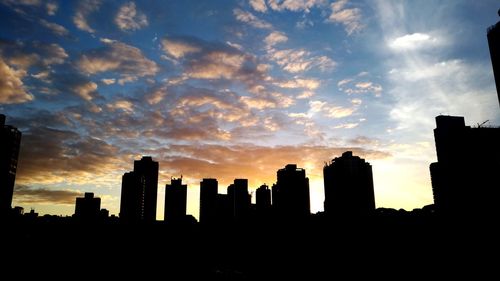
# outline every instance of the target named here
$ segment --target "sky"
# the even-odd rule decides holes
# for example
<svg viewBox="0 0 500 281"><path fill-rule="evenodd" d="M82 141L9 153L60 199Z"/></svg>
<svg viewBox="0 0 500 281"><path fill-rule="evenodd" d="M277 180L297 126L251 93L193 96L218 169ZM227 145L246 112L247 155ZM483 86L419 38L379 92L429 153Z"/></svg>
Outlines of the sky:
<svg viewBox="0 0 500 281"><path fill-rule="evenodd" d="M198 217L199 183L203 178L218 178L220 194L236 178L248 178L251 192L262 184L272 185L276 180L276 171L291 162L305 169L310 180L311 212L322 212L324 196L322 170L325 163L349 150L372 164L377 207L413 209L433 203L428 165L436 160L433 131L438 114L462 116L473 126L488 121L488 125L500 125L500 116L486 36L486 28L498 21L498 2L493 0L471 1L300 0L174 1L112 1L0 0L0 112L7 115L7 124L13 125L23 132L13 204L45 214L72 215L76 196L93 191L112 214L118 214L122 175L133 169L133 162L148 154L160 164L157 219L163 220L164 188L172 177L181 177L188 186L188 213Z"/></svg>

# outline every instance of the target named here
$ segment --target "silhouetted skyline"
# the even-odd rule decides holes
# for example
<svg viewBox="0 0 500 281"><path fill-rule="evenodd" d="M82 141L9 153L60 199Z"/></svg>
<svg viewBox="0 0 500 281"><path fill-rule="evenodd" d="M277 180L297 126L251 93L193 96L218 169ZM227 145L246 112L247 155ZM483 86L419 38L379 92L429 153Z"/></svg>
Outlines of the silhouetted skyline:
<svg viewBox="0 0 500 281"><path fill-rule="evenodd" d="M23 132L13 205L36 210L41 214L72 215L74 198L86 190L98 195L111 214L119 215L121 190L119 181L125 172L132 170L130 164L144 155L153 157L162 167L158 180L156 217L161 220L164 213L164 187L170 177L184 175L183 181L188 185L187 213L199 217L198 183L205 177L217 178L222 191L236 178L247 178L251 194L264 182L272 186L278 169L291 162L307 170L310 187L310 209L312 213L323 211L324 197L322 174L323 163L348 151L370 161L373 167L377 206L410 209L432 204L428 163L435 161L432 118L440 114L466 117L470 124L500 124L500 119L486 29L498 22L498 3L492 1L433 2L423 5L409 1L399 3L357 0L265 3L258 6L256 1L227 2L214 0L202 4L192 0L168 2L141 1L115 2L78 0L69 2L52 1L0 1L0 11L3 21L0 42L0 112L8 115L8 122ZM342 16L352 11L354 15L349 23Z"/></svg>
<svg viewBox="0 0 500 281"><path fill-rule="evenodd" d="M412 275L489 278L497 273L496 260L486 253L498 245L500 144L500 112L494 92L495 81L499 100L499 23L490 15L499 5L494 0L447 2L337 0L159 1L125 1L78 0L22 1L0 0L0 111L10 117L0 116L0 242L4 256L1 269L19 269L20 276L35 274L39 280L61 276L129 278L135 276L185 280L323 280L363 277L373 278ZM488 43L493 71L487 65ZM432 117L437 123L432 138Z"/></svg>

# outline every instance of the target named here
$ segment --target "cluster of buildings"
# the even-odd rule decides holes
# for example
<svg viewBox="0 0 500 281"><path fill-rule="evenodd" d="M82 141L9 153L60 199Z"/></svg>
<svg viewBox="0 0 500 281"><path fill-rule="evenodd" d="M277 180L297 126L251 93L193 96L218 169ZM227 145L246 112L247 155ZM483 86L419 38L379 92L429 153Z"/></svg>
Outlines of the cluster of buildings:
<svg viewBox="0 0 500 281"><path fill-rule="evenodd" d="M200 183L200 211L199 218L201 223L209 223L239 221L255 218L263 218L278 217L284 219L295 219L307 217L310 213L309 180L304 169L299 168L294 164L289 164L277 171L277 182L270 188L265 184L256 189L255 204L252 204L252 196L249 192L248 179L235 179L233 183L228 186L226 194L220 194L218 180L213 178L204 178ZM375 203L371 165L349 151L334 159L324 167L325 183L325 213L330 215L368 215L375 210ZM159 167L157 162L146 156L134 162L134 172L125 173L122 179L122 188L120 210L120 219L127 222L154 221L156 217L152 214L147 214L145 210L156 210L156 201L148 200L148 195L156 198L157 190L158 171ZM166 221L183 221L186 216L187 194L187 185L182 183L182 178L172 178L170 184L165 185L165 200L164 217ZM142 167L142 172L136 173L137 167Z"/></svg>

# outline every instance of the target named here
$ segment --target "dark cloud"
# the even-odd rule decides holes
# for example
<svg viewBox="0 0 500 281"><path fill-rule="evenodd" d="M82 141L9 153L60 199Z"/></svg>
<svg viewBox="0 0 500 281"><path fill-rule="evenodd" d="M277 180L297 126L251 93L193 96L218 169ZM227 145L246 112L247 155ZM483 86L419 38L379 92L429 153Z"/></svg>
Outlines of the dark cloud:
<svg viewBox="0 0 500 281"><path fill-rule="evenodd" d="M80 192L69 190L56 190L44 188L35 188L25 185L16 185L14 192L16 202L23 204L35 204L39 203L58 204L75 204L76 197L80 196L83 194Z"/></svg>
<svg viewBox="0 0 500 281"><path fill-rule="evenodd" d="M56 129L43 126L37 126L35 122L31 122L32 126L23 132L22 141L17 177L19 183L50 183L66 181L81 182L85 182L92 181L92 178L99 175L104 175L109 172L117 169L118 148L103 141L89 136L81 135L75 131L60 129Z"/></svg>
<svg viewBox="0 0 500 281"><path fill-rule="evenodd" d="M197 38L187 37L167 37L162 40L163 49L168 57L177 61L181 61L184 69L184 74L192 78L199 79L216 80L220 79L231 80L245 83L249 87L257 85L265 79L265 74L267 69L265 65L259 62L255 56L244 52L230 45L214 42L208 42Z"/></svg>
<svg viewBox="0 0 500 281"><path fill-rule="evenodd" d="M129 77L129 81L135 81L136 77L150 76L155 74L160 70L158 65L154 61L150 60L144 56L141 50L135 47L118 41L107 39L102 39L106 46L99 48L90 50L84 53L78 61L77 64L78 68L84 73L89 74L94 74L111 71L117 73L122 76Z"/></svg>

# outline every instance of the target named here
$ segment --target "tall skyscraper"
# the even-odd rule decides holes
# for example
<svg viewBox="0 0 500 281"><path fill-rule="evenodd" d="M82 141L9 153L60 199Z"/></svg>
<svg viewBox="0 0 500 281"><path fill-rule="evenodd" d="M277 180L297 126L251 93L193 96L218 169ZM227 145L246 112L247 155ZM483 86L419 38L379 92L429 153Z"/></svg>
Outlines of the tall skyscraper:
<svg viewBox="0 0 500 281"><path fill-rule="evenodd" d="M248 192L248 179L235 179L233 184L230 185L227 190L228 197L230 201L231 206L234 219L238 220L247 218L249 215L251 204L251 198Z"/></svg>
<svg viewBox="0 0 500 281"><path fill-rule="evenodd" d="M488 28L487 33L488 41L494 76L499 102L500 105L500 22L496 22L498 23ZM500 17L500 9L498 13Z"/></svg>
<svg viewBox="0 0 500 281"><path fill-rule="evenodd" d="M158 162L152 160L152 157L148 156L143 156L141 160L134 161L134 171L138 176L142 176L144 180L145 189L144 189L143 208L144 212L143 215L143 219L150 222L156 220L157 200L158 178L159 165Z"/></svg>
<svg viewBox="0 0 500 281"><path fill-rule="evenodd" d="M498 175L500 164L500 128L480 125L474 128L465 125L464 117L448 116L437 116L434 134L438 162L432 163L430 169L434 202L437 211L443 214L462 217L471 215L476 216L499 215L498 201L500 200L500 179Z"/></svg>
<svg viewBox="0 0 500 281"><path fill-rule="evenodd" d="M256 191L256 205L257 213L260 215L264 215L268 214L271 208L271 191L267 185L261 185Z"/></svg>
<svg viewBox="0 0 500 281"><path fill-rule="evenodd" d="M277 183L272 188L272 205L277 215L284 217L302 217L310 214L309 180L306 176L305 169L297 168L297 164L288 164L284 168L277 171Z"/></svg>
<svg viewBox="0 0 500 281"><path fill-rule="evenodd" d="M186 216L187 194L187 185L182 185L182 178L177 179L173 178L171 180L171 184L167 184L165 188L165 197L164 220L167 221L179 221L183 220Z"/></svg>
<svg viewBox="0 0 500 281"><path fill-rule="evenodd" d="M216 218L217 206L218 183L216 179L212 179L204 178L200 183L200 216L199 218L201 223L210 223L214 222Z"/></svg>
<svg viewBox="0 0 500 281"><path fill-rule="evenodd" d="M120 205L120 212L119 216L122 221L132 222L136 222L144 220L144 200L145 184L144 177L132 171L133 172L128 172L123 175L122 180L121 198Z"/></svg>
<svg viewBox="0 0 500 281"><path fill-rule="evenodd" d="M21 132L14 127L9 125L5 125L6 116L0 113L0 215L9 212L11 207L16 174L21 140Z"/></svg>
<svg viewBox="0 0 500 281"><path fill-rule="evenodd" d="M100 215L100 211L101 199L98 197L94 197L94 193L90 193L86 192L83 197L76 197L75 213L75 217L79 219L84 220L90 221L98 219Z"/></svg>
<svg viewBox="0 0 500 281"><path fill-rule="evenodd" d="M369 214L375 210L374 188L373 183L372 169L371 165L361 158L353 155L351 151L343 152L342 157L337 157L324 167L323 171L324 175L324 184L325 194L324 209L326 214L337 216L348 216L352 215L356 216Z"/></svg>

